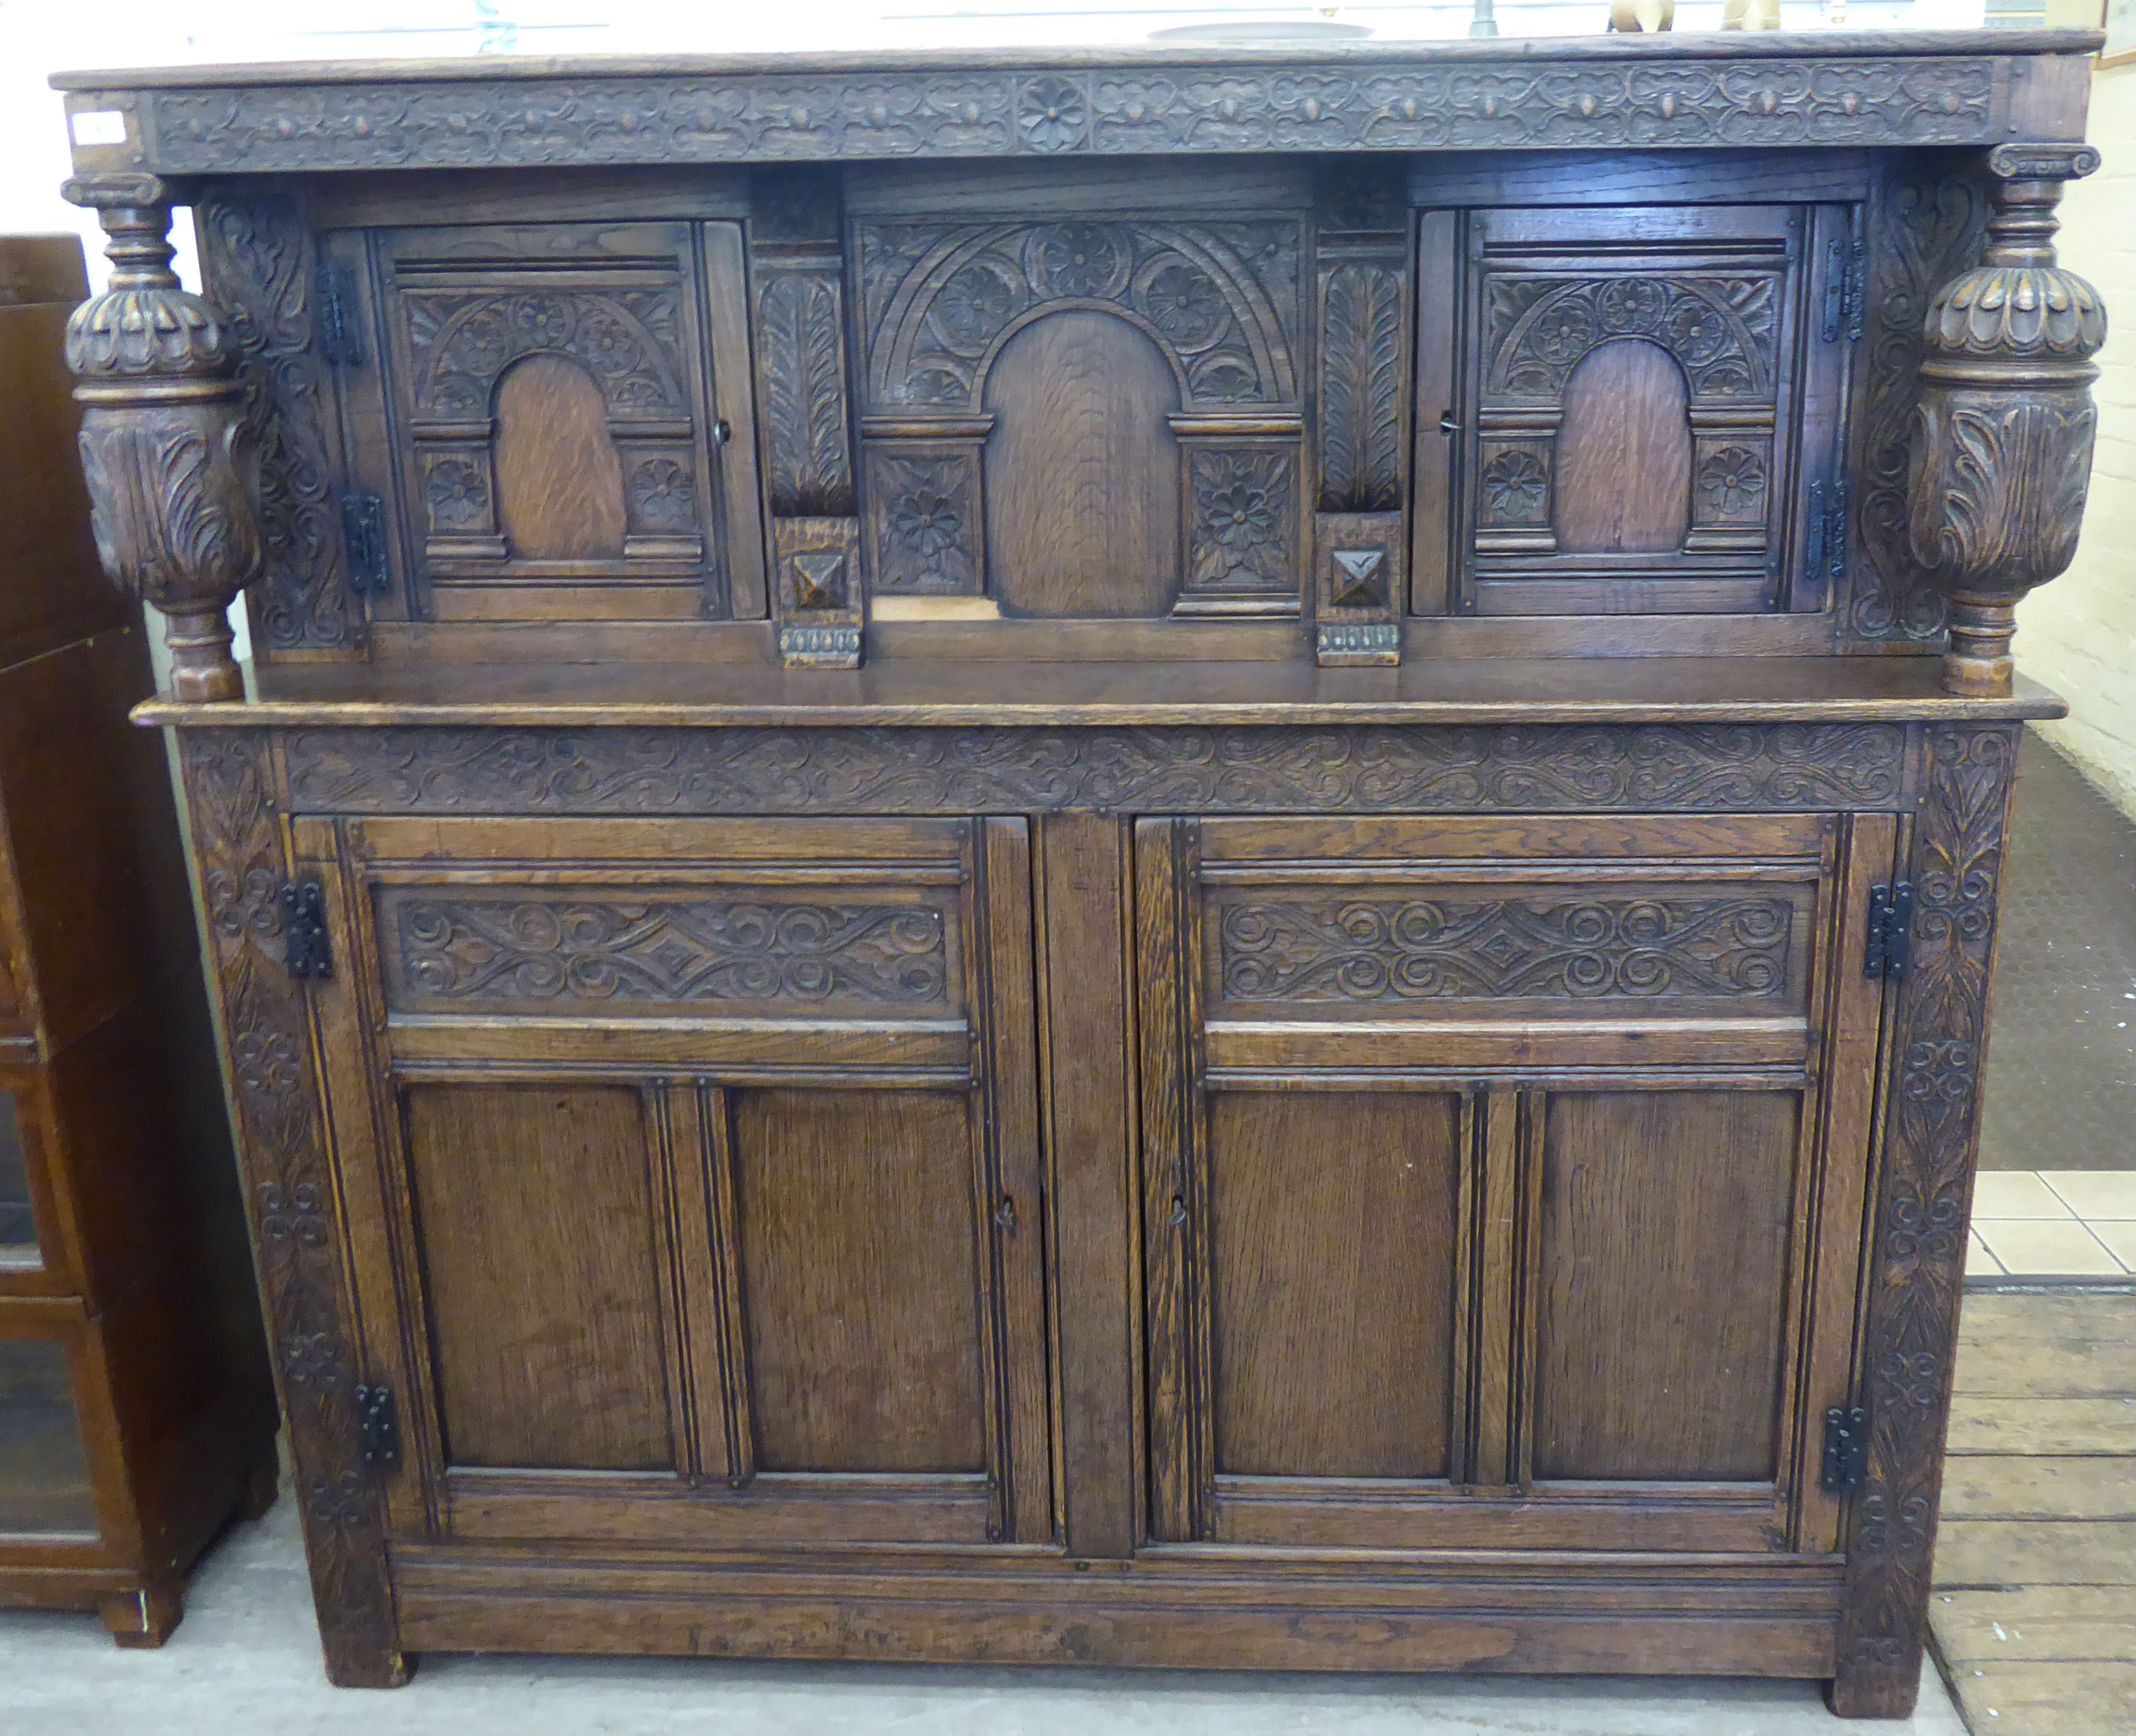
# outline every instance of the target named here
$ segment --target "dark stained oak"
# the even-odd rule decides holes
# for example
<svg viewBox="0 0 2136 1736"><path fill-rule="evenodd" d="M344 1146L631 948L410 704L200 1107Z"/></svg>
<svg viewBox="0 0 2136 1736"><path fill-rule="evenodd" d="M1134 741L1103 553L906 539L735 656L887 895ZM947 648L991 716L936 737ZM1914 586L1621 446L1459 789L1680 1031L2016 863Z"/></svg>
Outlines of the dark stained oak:
<svg viewBox="0 0 2136 1736"><path fill-rule="evenodd" d="M759 1467L765 1472L975 1472L983 1469L978 1320L971 1277L976 1236L970 1205L968 1116L960 1098L933 1093L761 1091L738 1093L734 1130L742 1278Z"/></svg>
<svg viewBox="0 0 2136 1736"><path fill-rule="evenodd" d="M674 1464L659 1359L653 1220L642 1114L636 1093L616 1088L432 1085L413 1088L406 1096L407 1143L425 1281L434 1331L445 1457L452 1465L647 1470Z"/></svg>
<svg viewBox="0 0 2136 1736"><path fill-rule="evenodd" d="M1014 336L994 360L984 401L997 419L986 460L988 560L1004 613L1038 617L1158 616L1167 612L1179 585L1177 444L1165 419L1177 406L1177 386L1161 354L1143 333L1109 314L1075 311L1049 313Z"/></svg>
<svg viewBox="0 0 2136 1736"><path fill-rule="evenodd" d="M2096 165L2080 138L2092 35L2003 32L1336 46L192 70L68 80L124 143L77 145L75 197L103 213L118 287L70 335L109 570L178 625L176 692L135 714L178 735L215 987L331 1676L386 1685L430 1648L1264 1668L1731 1671L1822 1679L1843 1714L1901 1714L1918 1680L2012 740L2059 701L2005 673L2009 598L2056 570L2076 520L2097 299L2051 257L2058 188ZM110 880L83 870L57 896L86 958L133 958ZM1821 1486L1825 1414L1870 1411L1864 1486ZM161 264L175 196L195 198L207 293L190 298ZM1872 909L1913 882L1912 965L1872 972ZM366 1462L357 1391L395 1397L400 1462ZM41 1210L52 1104L23 1098L26 1188ZM284 885L323 910L332 973L307 973ZM133 691L84 670L61 685L115 726ZM0 1060L27 1041L32 996L0 978ZM219 611L245 589L255 667L230 661ZM2066 293L2074 325L2038 327L2022 274ZM1959 464L1969 393L2004 418Z"/></svg>
<svg viewBox="0 0 2136 1736"><path fill-rule="evenodd" d="M1681 370L1665 351L1638 338L1619 338L1593 349L1577 366L1566 386L1563 420L1558 432L1556 527L1558 549L1568 553L1657 553L1680 548L1690 516L1692 446L1686 384Z"/></svg>

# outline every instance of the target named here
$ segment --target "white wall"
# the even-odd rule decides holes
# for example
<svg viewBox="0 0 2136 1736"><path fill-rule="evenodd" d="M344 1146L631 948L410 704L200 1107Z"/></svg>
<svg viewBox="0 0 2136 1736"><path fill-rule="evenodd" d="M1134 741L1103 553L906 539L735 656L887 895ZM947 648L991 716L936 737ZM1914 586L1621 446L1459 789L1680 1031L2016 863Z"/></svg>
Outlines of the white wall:
<svg viewBox="0 0 2136 1736"><path fill-rule="evenodd" d="M2041 728L2127 812L2136 817L2136 64L2103 70L2095 77L2089 136L2105 157L2100 172L2067 188L2062 206L2061 258L2101 291L2109 314L2110 336L2100 359L2098 439L2087 512L2076 558L2069 571L2020 604L2015 652L2024 672L2061 692L2072 705L2070 718Z"/></svg>

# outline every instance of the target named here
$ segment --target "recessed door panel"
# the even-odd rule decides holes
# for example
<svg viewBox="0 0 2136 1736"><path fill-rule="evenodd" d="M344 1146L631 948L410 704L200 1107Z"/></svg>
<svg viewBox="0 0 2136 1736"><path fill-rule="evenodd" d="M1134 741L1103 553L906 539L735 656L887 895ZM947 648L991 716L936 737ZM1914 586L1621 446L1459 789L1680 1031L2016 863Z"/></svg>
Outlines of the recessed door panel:
<svg viewBox="0 0 2136 1736"><path fill-rule="evenodd" d="M445 1462L457 1466L643 1470L674 1464L663 1373L657 1239L640 1099L629 1089L579 1086L504 1087L420 1084L405 1094L406 1142L430 1318Z"/></svg>
<svg viewBox="0 0 2136 1736"><path fill-rule="evenodd" d="M1570 1092L1549 1098L1542 1131L1533 1473L1536 1478L1770 1481L1775 1476L1800 1098L1794 1091Z"/></svg>
<svg viewBox="0 0 2136 1736"><path fill-rule="evenodd" d="M1444 1093L1221 1093L1210 1103L1208 1137L1214 1303L1215 1467L1219 1475L1420 1479L1445 1475L1459 1195L1459 1100Z"/></svg>
<svg viewBox="0 0 2136 1736"><path fill-rule="evenodd" d="M964 1097L920 1092L758 1090L735 1093L734 1137L743 1292L759 1468L763 1471L976 1472L985 1467L968 1107Z"/></svg>
<svg viewBox="0 0 2136 1736"><path fill-rule="evenodd" d="M68 1343L60 1339L0 1336L0 1533L32 1536L95 1535L99 1528L84 1438L76 1409Z"/></svg>

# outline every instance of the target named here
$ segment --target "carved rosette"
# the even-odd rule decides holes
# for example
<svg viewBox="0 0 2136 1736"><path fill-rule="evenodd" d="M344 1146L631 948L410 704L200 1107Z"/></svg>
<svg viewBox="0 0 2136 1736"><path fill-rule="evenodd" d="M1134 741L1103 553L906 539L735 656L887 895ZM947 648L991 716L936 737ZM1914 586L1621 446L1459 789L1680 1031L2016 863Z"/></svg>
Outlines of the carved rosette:
<svg viewBox="0 0 2136 1736"><path fill-rule="evenodd" d="M79 308L69 322L65 350L84 411L80 441L96 543L106 573L127 594L152 604L168 618L172 695L186 701L241 700L243 679L233 659L226 611L237 593L261 573L263 554L252 445L245 433L237 346L229 327L207 303L182 289L171 270L167 189L154 176L129 174L68 182L67 196L100 212L113 269L109 290Z"/></svg>
<svg viewBox="0 0 2136 1736"><path fill-rule="evenodd" d="M2055 206L2063 182L2095 170L2100 157L2090 147L2007 145L1989 153L1988 167L1999 179L1984 261L1944 285L1928 311L1909 487L1909 540L1915 560L1949 599L1950 626L1943 685L1954 693L1993 696L2011 691L2014 604L2027 591L2061 574L2073 556L2085 497L2096 422L2089 390L2107 327L2102 303L2089 283L2054 264Z"/></svg>

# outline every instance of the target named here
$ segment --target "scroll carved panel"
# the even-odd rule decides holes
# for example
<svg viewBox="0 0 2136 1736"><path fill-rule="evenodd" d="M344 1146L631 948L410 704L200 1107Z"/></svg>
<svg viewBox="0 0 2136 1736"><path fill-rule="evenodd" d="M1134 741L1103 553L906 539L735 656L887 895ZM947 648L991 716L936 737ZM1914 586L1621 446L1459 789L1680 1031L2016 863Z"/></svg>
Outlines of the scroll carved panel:
<svg viewBox="0 0 2136 1736"><path fill-rule="evenodd" d="M491 1003L546 1004L561 1012L581 1014L592 1006L679 1005L728 1002L801 1006L844 1001L877 1010L954 1011L949 916L933 904L797 900L773 895L631 899L590 892L570 897L538 895L530 889L494 896L391 890L381 896L391 1004L440 1011Z"/></svg>
<svg viewBox="0 0 2136 1736"><path fill-rule="evenodd" d="M1473 895L1401 898L1371 895L1328 900L1220 900L1216 908L1216 986L1224 1001L1340 1002L1429 999L1778 998L1788 990L1796 904L1783 898L1604 897L1479 899Z"/></svg>

